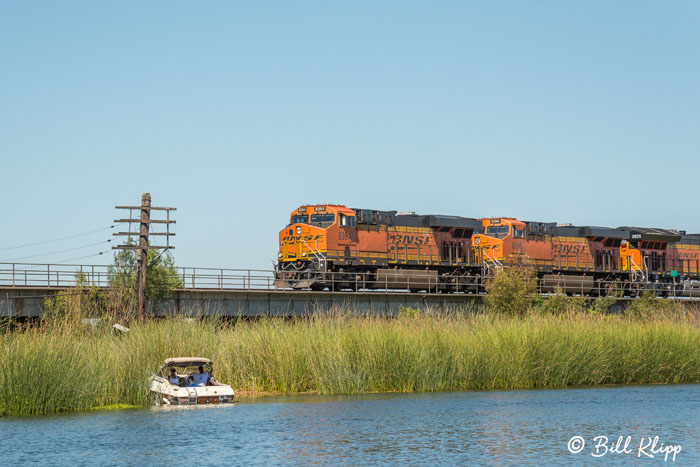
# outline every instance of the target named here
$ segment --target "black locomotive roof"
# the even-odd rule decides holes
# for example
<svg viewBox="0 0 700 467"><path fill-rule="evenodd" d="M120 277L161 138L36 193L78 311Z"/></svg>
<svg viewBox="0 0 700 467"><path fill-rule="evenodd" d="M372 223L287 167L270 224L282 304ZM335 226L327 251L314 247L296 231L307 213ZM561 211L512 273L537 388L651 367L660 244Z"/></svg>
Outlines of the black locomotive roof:
<svg viewBox="0 0 700 467"><path fill-rule="evenodd" d="M683 234L681 238L680 243L686 244L699 245L700 245L700 234Z"/></svg>
<svg viewBox="0 0 700 467"><path fill-rule="evenodd" d="M624 239L629 239L630 235L629 231L604 227L592 226L559 225L556 223L546 222L525 221L529 233L538 233L549 234L560 237L594 237Z"/></svg>
<svg viewBox="0 0 700 467"><path fill-rule="evenodd" d="M426 216L418 215L396 215L394 218L394 225L400 226L413 227L424 227L425 219Z"/></svg>
<svg viewBox="0 0 700 467"><path fill-rule="evenodd" d="M431 228L435 227L462 228L474 230L482 226L481 222L476 219L456 216L436 215L422 215L408 214L406 215L396 215L394 219L395 225L399 226L420 227L427 227Z"/></svg>
<svg viewBox="0 0 700 467"><path fill-rule="evenodd" d="M618 229L624 229L630 233L629 239L634 240L643 240L667 242L677 242L682 239L682 234L676 230L672 230L653 228L629 227L625 226Z"/></svg>
<svg viewBox="0 0 700 467"><path fill-rule="evenodd" d="M584 227L576 226L552 226L552 234L556 236L565 237L585 237L585 232L584 234L585 229Z"/></svg>
<svg viewBox="0 0 700 467"><path fill-rule="evenodd" d="M681 233L677 231L673 230L653 228L647 228L623 226L615 228L602 227L596 226L587 226L585 227L580 227L581 236L595 238L609 238L627 240L642 240L668 242L678 242L681 238Z"/></svg>
<svg viewBox="0 0 700 467"><path fill-rule="evenodd" d="M526 221L528 228L528 232L533 233L542 233L562 237L578 237L601 238L624 239L630 239L630 231L623 228L612 228L596 226L584 226L558 225L555 223L546 223Z"/></svg>
<svg viewBox="0 0 700 467"><path fill-rule="evenodd" d="M595 226L588 226L584 228L584 236L589 237L597 237L619 239L629 239L630 235L629 231L619 228L614 228Z"/></svg>
<svg viewBox="0 0 700 467"><path fill-rule="evenodd" d="M385 211L362 209L355 209L358 224L372 224L391 225L411 227L446 227L450 228L454 227L474 230L482 226L481 222L476 219L456 216L436 215L398 214L396 211Z"/></svg>
<svg viewBox="0 0 700 467"><path fill-rule="evenodd" d="M530 221L525 221L528 233L576 237L575 236L603 239L603 238L635 241L642 240L662 242L679 242L700 245L700 234L687 234L675 230L624 226L615 228L596 226L576 226ZM437 215L397 214L397 211L386 211L363 209L354 209L357 215L357 224L386 225L392 225L410 227L435 227L458 228L477 230L483 226L478 219L457 216Z"/></svg>
<svg viewBox="0 0 700 467"><path fill-rule="evenodd" d="M478 220L473 218L466 218L457 216L435 215L426 215L425 218L425 227L454 227L470 229L474 230L482 227L482 223Z"/></svg>

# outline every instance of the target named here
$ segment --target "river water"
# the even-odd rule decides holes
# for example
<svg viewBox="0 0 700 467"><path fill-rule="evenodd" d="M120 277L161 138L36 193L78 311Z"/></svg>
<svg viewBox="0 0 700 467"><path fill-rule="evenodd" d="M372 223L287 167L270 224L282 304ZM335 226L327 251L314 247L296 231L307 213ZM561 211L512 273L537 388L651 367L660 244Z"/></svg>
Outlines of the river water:
<svg viewBox="0 0 700 467"><path fill-rule="evenodd" d="M365 395L336 397L304 396L248 399L231 406L160 408L0 419L2 464L72 465L91 464L110 465L158 463L165 465L268 465L272 464L327 465L407 464L412 465L516 465L531 464L552 465L591 464L622 465L644 461L648 464L700 465L700 385L586 388L582 389ZM569 440L579 435L585 443L579 453L569 452ZM580 438L570 444L575 452L581 447ZM613 447L619 436L625 437L618 448Z"/></svg>

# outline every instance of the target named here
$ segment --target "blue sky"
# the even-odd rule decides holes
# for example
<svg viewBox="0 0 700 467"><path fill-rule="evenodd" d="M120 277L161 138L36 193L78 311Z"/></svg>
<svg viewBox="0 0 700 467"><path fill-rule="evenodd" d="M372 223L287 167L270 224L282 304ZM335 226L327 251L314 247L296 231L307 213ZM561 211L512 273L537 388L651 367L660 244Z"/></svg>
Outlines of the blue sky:
<svg viewBox="0 0 700 467"><path fill-rule="evenodd" d="M22 249L5 248L101 229L118 217L115 204L138 204L142 192L150 191L155 205L177 206L175 261L182 266L268 268L277 251L277 233L286 223L289 212L302 203L333 202L359 207L478 217L508 215L524 219L615 226L633 224L700 231L699 199L700 147L700 3L675 1L349 2L40 2L0 1L0 197L0 261L79 247L111 238L108 231ZM105 244L25 260L52 263L109 249ZM82 258L79 263L107 263L112 256Z"/></svg>

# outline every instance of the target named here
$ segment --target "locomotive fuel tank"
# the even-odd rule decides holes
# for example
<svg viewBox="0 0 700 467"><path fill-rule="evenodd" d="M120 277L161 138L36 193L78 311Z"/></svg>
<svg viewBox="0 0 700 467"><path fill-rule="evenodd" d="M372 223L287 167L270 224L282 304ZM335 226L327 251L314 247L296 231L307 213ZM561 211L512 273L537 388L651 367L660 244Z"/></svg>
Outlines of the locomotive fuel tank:
<svg viewBox="0 0 700 467"><path fill-rule="evenodd" d="M421 270L399 269L377 269L377 279L375 287L378 289L397 289L417 291L419 290L430 291L435 290L438 284L438 275L436 270Z"/></svg>
<svg viewBox="0 0 700 467"><path fill-rule="evenodd" d="M594 277L585 275L572 275L568 274L564 275L546 274L542 276L541 291L548 293L554 292L558 289L565 293L582 294L589 294L595 286Z"/></svg>

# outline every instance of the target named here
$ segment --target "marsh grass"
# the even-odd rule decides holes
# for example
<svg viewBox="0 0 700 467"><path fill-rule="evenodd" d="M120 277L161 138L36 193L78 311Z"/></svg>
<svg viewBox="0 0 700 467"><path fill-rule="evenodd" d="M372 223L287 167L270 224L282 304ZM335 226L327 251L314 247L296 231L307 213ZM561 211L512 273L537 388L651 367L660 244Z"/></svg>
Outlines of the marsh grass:
<svg viewBox="0 0 700 467"><path fill-rule="evenodd" d="M186 320L178 317L130 322L131 331L125 334L112 330L109 319L94 328L71 315L24 328L5 328L0 335L0 414L9 415L92 409L97 407L148 406L147 380L165 358L176 356L204 356L214 359L217 378L246 393L301 393L342 394L395 391L399 392L568 387L605 384L685 383L700 382L700 319L697 312L670 307L662 308L654 303L627 315L594 314L576 307L557 305L557 313L544 312L538 305L521 315L406 310L397 317L385 318L354 314L350 308L295 320L269 319L226 324L216 319Z"/></svg>

